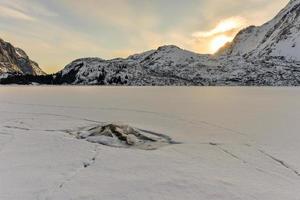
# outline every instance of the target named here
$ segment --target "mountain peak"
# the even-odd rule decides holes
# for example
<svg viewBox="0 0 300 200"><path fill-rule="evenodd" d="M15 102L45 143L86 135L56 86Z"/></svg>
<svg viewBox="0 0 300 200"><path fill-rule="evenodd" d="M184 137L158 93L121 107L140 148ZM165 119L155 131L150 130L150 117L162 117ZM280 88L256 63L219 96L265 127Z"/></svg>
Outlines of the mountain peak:
<svg viewBox="0 0 300 200"><path fill-rule="evenodd" d="M29 59L28 55L22 49L14 47L13 45L7 42L0 38L0 74L6 73L17 74L26 74L41 75L45 74L39 67L37 63Z"/></svg>
<svg viewBox="0 0 300 200"><path fill-rule="evenodd" d="M300 42L300 0L291 0L272 20L266 23L261 26L251 26L239 32L233 41L222 48L217 54L220 55L245 55L248 57L284 57L288 60L293 60L300 61Z"/></svg>
<svg viewBox="0 0 300 200"><path fill-rule="evenodd" d="M158 51L171 50L183 50L177 46L173 45L165 45L163 46L158 47L157 51L158 49Z"/></svg>

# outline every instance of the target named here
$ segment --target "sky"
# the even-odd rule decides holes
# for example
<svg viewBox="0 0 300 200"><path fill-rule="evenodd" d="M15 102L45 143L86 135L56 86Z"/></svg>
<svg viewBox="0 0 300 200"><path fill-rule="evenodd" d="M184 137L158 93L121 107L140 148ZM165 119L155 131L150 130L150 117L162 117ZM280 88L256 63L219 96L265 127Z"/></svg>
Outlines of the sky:
<svg viewBox="0 0 300 200"><path fill-rule="evenodd" d="M223 44L233 39L238 31L250 25L260 25L273 18L290 0L170 0L0 0L0 38L10 42L14 45L25 50L32 60L38 62L41 68L48 73L56 72L75 59L86 57L99 57L105 59L120 57L126 57L131 54L143 52L164 45L172 44L188 50L200 53L214 53Z"/></svg>

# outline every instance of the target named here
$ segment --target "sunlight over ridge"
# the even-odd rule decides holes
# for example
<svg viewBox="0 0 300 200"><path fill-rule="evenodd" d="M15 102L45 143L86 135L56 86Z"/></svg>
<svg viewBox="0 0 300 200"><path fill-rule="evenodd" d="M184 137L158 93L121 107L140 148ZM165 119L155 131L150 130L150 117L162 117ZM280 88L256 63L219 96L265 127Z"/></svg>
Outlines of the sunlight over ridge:
<svg viewBox="0 0 300 200"><path fill-rule="evenodd" d="M230 37L225 35L222 35L215 37L212 41L210 45L210 51L213 53L215 53L222 47L227 43L232 41L233 39L233 37Z"/></svg>
<svg viewBox="0 0 300 200"><path fill-rule="evenodd" d="M229 31L236 30L241 28L246 24L246 20L241 17L233 17L226 19L222 20L218 23L216 27L209 31L200 31L193 34L194 37L208 37L213 36L217 34L224 33Z"/></svg>

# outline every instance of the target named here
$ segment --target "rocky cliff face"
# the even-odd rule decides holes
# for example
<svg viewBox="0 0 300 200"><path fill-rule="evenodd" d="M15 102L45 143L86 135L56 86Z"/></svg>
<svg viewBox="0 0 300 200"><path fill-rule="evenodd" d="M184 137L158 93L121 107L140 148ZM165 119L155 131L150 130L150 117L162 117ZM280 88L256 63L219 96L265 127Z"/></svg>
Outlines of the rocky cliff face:
<svg viewBox="0 0 300 200"><path fill-rule="evenodd" d="M1 39L0 40L0 74L24 74L41 75L45 74L39 67L37 63L29 59L27 55L22 49L14 47L13 45Z"/></svg>

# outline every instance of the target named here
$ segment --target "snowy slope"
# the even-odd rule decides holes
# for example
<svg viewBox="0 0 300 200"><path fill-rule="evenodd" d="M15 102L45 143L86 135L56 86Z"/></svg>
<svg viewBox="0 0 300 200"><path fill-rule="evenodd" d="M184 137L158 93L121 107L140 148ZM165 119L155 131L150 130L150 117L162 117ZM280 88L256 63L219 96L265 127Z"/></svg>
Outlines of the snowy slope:
<svg viewBox="0 0 300 200"><path fill-rule="evenodd" d="M222 49L220 50L218 54L239 55L246 55L255 57L268 56L283 57L287 60L291 60L300 61L300 0L291 0L287 6L272 20L259 27L251 26L242 31L237 35L232 43L228 44Z"/></svg>
<svg viewBox="0 0 300 200"><path fill-rule="evenodd" d="M43 75L45 74L39 67L37 63L29 59L27 55L22 49L14 47L14 46L7 42L6 42L0 38L0 74L5 74L3 73L10 74L26 74L39 75Z"/></svg>

